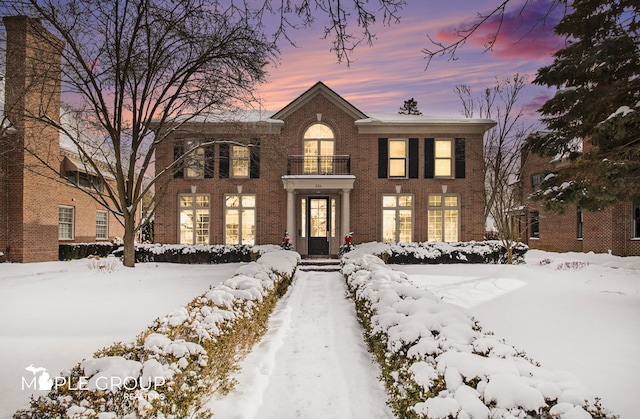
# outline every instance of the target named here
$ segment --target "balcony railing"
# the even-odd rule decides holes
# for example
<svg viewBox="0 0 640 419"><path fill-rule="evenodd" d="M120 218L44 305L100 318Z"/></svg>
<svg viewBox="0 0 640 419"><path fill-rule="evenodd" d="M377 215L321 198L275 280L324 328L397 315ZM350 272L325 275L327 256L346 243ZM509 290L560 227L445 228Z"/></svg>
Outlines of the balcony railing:
<svg viewBox="0 0 640 419"><path fill-rule="evenodd" d="M291 155L288 158L287 175L350 175L350 155L313 156Z"/></svg>

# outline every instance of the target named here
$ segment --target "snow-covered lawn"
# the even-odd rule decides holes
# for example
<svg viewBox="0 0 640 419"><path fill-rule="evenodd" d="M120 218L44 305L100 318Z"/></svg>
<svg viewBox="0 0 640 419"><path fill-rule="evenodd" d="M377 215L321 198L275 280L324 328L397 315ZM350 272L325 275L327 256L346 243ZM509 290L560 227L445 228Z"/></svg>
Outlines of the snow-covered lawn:
<svg viewBox="0 0 640 419"><path fill-rule="evenodd" d="M560 254L530 250L526 258L527 264L518 266L496 265L413 265L392 267L408 274L410 280L436 294L444 300L467 308L481 324L485 331L492 331L548 369L568 371L577 376L590 390L594 396L601 397L603 405L624 419L636 418L640 409L640 401L637 397L640 381L640 257L620 258L602 254L597 255L572 253Z"/></svg>
<svg viewBox="0 0 640 419"><path fill-rule="evenodd" d="M415 284L425 287L445 300L463 306L478 318L485 330L490 330L549 369L570 371L579 377L595 396L602 397L604 405L625 419L633 419L640 409L637 391L640 386L640 258L618 258L605 255L560 254L529 251L526 265L431 265L393 266L406 272ZM0 418L9 417L15 409L27 406L31 391L21 390L21 379L32 375L23 369L30 365L45 367L53 374L71 367L97 350L116 341L130 341L155 318L169 312L207 290L209 286L229 278L240 265L196 265L140 264L133 270L121 268L109 274L89 269L87 260L23 265L0 263ZM335 413L339 407L351 412L353 417L385 417L386 411L378 404L370 406L368 411L355 411L350 401L360 405L368 394L382 402L379 383L375 382L377 367L371 364L358 335L351 301L344 298L344 282L335 274L316 275L302 273L273 313L268 334L243 363L238 390L227 399L211 401L211 406L225 418L225 403L243 400L244 410L233 410L242 417L265 417L266 413L299 412L304 417L310 417L310 411L318 417L328 417L322 411L327 395L322 386L347 397L343 399L331 398L336 404L331 412Z"/></svg>
<svg viewBox="0 0 640 419"><path fill-rule="evenodd" d="M139 264L133 270L120 266L112 272L104 272L89 268L94 265L86 259L68 262L53 262L26 264L0 264L0 383L0 419L10 417L16 409L27 407L32 390L22 390L22 377L29 380L33 375L24 369L28 366L43 367L53 376L63 370L71 368L84 358L89 358L96 351L117 341L130 342L156 318L172 311L208 290L209 286L223 281L232 276L241 264L201 265L178 265L155 263ZM35 394L47 394L44 390Z"/></svg>

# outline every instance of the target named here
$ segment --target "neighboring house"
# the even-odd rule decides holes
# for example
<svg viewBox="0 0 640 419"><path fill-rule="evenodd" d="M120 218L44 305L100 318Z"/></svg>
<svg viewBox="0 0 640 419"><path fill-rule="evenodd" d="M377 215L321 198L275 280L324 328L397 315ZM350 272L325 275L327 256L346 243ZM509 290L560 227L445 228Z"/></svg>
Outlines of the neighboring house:
<svg viewBox="0 0 640 419"><path fill-rule="evenodd" d="M360 111L324 84L318 82L278 112L255 111L200 116L187 121L178 119L169 127L171 135L156 151L156 174L198 144L208 144L191 153L176 171L168 171L157 185L159 199L154 226L155 240L164 243L207 244L278 244L287 231L297 251L304 255L329 255L337 253L346 233L354 231L354 242L465 241L483 239L485 232L483 214L484 185L483 166L483 133L496 124L493 120L371 113ZM158 131L159 137L168 131Z"/></svg>
<svg viewBox="0 0 640 419"><path fill-rule="evenodd" d="M581 211L577 206L568 206L562 214L543 210L538 203L527 198L534 192L540 189L542 182L547 175L568 164L567 159L546 157L524 151L522 158L522 169L521 184L524 207L521 225L522 239L530 248L558 252L581 252L610 253L620 256L640 256L640 197L630 201L622 202L598 212Z"/></svg>
<svg viewBox="0 0 640 419"><path fill-rule="evenodd" d="M57 122L62 120L62 124L79 125L62 112L60 100L61 52L63 45L44 30L38 21L25 17L5 17L4 22L7 32L6 75L4 82L5 91L2 115L3 124L0 155L0 248L1 258L16 262L33 262L57 260L59 243L107 241L122 236L123 230L116 218L85 193L98 181L96 174L85 167L71 141L57 130L24 116L45 114ZM56 176L24 148L36 150L38 156L52 166L59 167L64 176ZM43 35L54 41L43 42ZM58 49L51 47L52 43L57 44ZM72 185L79 185L83 190Z"/></svg>

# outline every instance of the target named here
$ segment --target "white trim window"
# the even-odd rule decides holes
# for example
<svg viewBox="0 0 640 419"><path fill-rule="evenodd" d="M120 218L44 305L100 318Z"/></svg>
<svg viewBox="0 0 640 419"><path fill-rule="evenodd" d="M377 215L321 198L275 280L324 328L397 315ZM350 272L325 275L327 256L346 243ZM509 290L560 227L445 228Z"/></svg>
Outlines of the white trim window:
<svg viewBox="0 0 640 419"><path fill-rule="evenodd" d="M179 199L179 244L194 244L209 245L210 216L210 198L208 194L180 194Z"/></svg>
<svg viewBox="0 0 640 419"><path fill-rule="evenodd" d="M460 229L460 198L456 195L434 194L430 194L428 204L428 237L430 242L431 241L458 242Z"/></svg>
<svg viewBox="0 0 640 419"><path fill-rule="evenodd" d="M382 238L383 242L411 242L413 233L413 196L408 194L395 194L393 195L383 195L382 210L383 219L382 232Z"/></svg>
<svg viewBox="0 0 640 419"><path fill-rule="evenodd" d="M236 244L251 245L255 245L255 232L256 196L248 194L231 194L225 196L225 244L231 245Z"/></svg>
<svg viewBox="0 0 640 419"><path fill-rule="evenodd" d="M315 123L307 128L303 136L304 170L304 174L330 174L334 172L333 162L333 158L335 146L335 136L333 130L328 126L322 123Z"/></svg>
<svg viewBox="0 0 640 419"><path fill-rule="evenodd" d="M74 238L75 207L71 206L59 206L58 221L59 240L73 240Z"/></svg>
<svg viewBox="0 0 640 419"><path fill-rule="evenodd" d="M101 240L108 240L108 211L104 210L96 210L96 239Z"/></svg>

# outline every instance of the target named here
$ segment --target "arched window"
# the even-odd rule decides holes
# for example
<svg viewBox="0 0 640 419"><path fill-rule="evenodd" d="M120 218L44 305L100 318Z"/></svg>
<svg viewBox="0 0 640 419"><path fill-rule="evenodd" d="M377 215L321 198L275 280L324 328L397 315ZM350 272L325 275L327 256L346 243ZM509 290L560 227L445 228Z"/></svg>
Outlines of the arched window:
<svg viewBox="0 0 640 419"><path fill-rule="evenodd" d="M304 134L303 140L304 156L304 174L329 174L333 173L333 162L335 138L333 131L329 126L321 123L315 123L307 128Z"/></svg>

